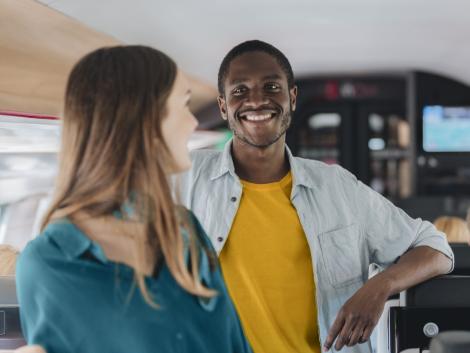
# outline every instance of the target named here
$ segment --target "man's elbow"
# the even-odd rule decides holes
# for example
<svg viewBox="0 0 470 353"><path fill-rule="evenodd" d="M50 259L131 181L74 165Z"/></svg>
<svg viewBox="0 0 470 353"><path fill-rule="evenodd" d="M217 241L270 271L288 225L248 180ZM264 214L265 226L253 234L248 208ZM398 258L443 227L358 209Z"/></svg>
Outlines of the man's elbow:
<svg viewBox="0 0 470 353"><path fill-rule="evenodd" d="M436 275L443 275L448 273L452 271L453 267L453 259L441 252L433 249L433 256L435 260Z"/></svg>

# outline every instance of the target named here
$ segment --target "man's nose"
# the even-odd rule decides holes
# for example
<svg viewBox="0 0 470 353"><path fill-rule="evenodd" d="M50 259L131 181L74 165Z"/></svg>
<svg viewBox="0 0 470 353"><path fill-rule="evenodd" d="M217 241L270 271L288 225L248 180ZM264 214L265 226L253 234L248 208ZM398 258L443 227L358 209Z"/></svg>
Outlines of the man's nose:
<svg viewBox="0 0 470 353"><path fill-rule="evenodd" d="M269 103L269 102L267 98L262 89L252 89L249 94L246 102L246 106L253 108L256 108Z"/></svg>

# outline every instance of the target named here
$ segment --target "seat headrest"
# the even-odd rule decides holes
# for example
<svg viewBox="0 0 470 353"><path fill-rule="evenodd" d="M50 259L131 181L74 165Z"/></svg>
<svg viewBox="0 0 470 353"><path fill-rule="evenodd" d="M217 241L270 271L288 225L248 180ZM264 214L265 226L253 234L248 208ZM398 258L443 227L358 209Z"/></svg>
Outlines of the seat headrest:
<svg viewBox="0 0 470 353"><path fill-rule="evenodd" d="M455 243L450 245L454 253L455 263L454 269L452 274L457 275L470 275L470 246L466 244Z"/></svg>

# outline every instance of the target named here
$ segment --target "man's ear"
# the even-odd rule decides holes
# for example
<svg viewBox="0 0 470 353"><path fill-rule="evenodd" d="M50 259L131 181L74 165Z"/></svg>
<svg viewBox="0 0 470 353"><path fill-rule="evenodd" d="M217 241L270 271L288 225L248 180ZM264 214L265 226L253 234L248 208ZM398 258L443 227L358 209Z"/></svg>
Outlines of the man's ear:
<svg viewBox="0 0 470 353"><path fill-rule="evenodd" d="M227 109L225 99L220 94L217 98L217 100L219 108L221 115L224 120L227 120Z"/></svg>
<svg viewBox="0 0 470 353"><path fill-rule="evenodd" d="M293 86L289 91L290 95L290 99L291 103L292 111L295 111L296 109L297 90L297 86Z"/></svg>

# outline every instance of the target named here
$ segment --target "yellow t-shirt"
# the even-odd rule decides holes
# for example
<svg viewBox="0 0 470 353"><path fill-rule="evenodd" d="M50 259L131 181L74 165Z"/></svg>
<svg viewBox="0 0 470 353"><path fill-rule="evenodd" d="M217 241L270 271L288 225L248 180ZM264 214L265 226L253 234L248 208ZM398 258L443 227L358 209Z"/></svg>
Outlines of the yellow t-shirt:
<svg viewBox="0 0 470 353"><path fill-rule="evenodd" d="M285 353L298 352L303 353L320 352L315 297L315 287L310 250L296 211L290 200L292 185L292 177L290 171L281 181L267 184L255 184L243 181L243 195L227 241L220 255L220 261L228 289L240 316L246 334L255 353Z"/></svg>

